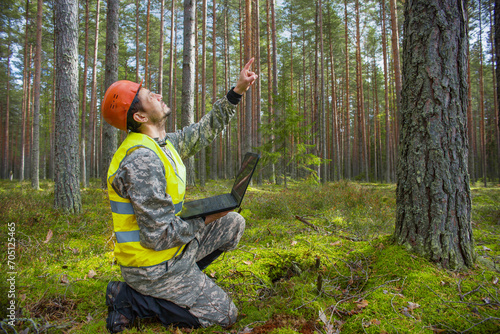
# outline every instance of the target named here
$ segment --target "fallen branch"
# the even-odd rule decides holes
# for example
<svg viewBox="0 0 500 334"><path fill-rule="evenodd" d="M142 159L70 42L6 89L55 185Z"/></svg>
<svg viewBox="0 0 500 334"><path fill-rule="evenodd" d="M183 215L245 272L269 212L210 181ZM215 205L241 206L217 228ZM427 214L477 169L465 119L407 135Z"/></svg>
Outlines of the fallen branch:
<svg viewBox="0 0 500 334"><path fill-rule="evenodd" d="M304 218L297 215L295 215L295 218L303 223L308 226L312 228L318 232L321 232L321 228L311 223Z"/></svg>

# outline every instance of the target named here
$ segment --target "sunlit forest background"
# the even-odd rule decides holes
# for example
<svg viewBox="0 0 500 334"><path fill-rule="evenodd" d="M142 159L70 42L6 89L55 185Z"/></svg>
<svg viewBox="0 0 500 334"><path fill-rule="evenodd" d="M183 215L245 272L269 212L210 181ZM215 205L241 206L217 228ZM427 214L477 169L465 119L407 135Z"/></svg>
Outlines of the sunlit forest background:
<svg viewBox="0 0 500 334"><path fill-rule="evenodd" d="M198 0L196 4L196 83L195 122L207 111L215 100L222 97L234 84L245 60L252 56L256 58L253 68L260 77L249 93L252 99L244 99L233 122L204 154L196 156L196 178L231 178L244 150L260 151L264 159L258 180L281 183L288 178L342 179L394 182L398 148L401 71L400 49L402 45L403 0L356 1L322 0L318 1L290 0L286 1ZM118 78L139 82L142 78L146 87L163 95L163 100L175 111L168 121L168 131L181 128L184 3L176 0L120 0L119 25ZM37 1L31 0L5 0L0 3L1 37L0 50L0 174L1 178L27 179L31 176L33 139L34 67ZM498 180L499 138L493 39L493 1L468 1L469 41L469 171L473 182ZM100 176L102 159L102 123L100 104L105 91L106 1L81 1L79 5L79 108L80 174L85 174L84 182ZM39 178L54 178L54 136L56 103L54 1L44 1L43 6L40 94L40 149ZM118 143L126 133L118 133Z"/></svg>

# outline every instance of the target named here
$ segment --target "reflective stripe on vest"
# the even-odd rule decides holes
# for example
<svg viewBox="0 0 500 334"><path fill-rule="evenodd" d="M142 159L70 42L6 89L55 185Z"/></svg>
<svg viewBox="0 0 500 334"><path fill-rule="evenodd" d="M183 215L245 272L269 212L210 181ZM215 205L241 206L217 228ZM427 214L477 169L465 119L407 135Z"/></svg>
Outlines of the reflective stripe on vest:
<svg viewBox="0 0 500 334"><path fill-rule="evenodd" d="M173 167L162 148L149 136L137 133L129 133L114 155L108 171L108 189L115 233L117 241L114 252L118 263L123 266L134 267L144 267L156 265L165 262L177 255L183 250L184 246L176 247L166 250L158 251L140 246L140 232L132 204L128 198L121 197L112 187L112 183L121 163L125 157L139 147L144 147L153 151L160 159L163 165L166 181L166 186L165 193L171 196L174 206L175 214L178 214L182 208L185 192L185 183L186 169L179 155L171 143L167 140L167 148L171 153L176 168Z"/></svg>

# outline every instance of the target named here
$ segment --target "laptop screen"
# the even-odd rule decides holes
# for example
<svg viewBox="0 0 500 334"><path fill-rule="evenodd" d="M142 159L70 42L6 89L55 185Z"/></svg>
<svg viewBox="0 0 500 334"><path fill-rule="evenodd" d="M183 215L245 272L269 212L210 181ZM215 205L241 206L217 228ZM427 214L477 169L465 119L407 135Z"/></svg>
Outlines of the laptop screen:
<svg viewBox="0 0 500 334"><path fill-rule="evenodd" d="M235 183L234 184L231 193L240 204L245 192L247 187L251 179L252 174L256 166L259 159L259 154L250 153L246 153L240 169L235 179Z"/></svg>

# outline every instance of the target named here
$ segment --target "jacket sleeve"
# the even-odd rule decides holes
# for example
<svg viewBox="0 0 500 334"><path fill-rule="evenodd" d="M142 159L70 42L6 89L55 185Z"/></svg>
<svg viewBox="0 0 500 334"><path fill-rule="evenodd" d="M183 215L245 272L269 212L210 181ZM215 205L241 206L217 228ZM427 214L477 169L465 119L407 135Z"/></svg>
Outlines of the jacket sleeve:
<svg viewBox="0 0 500 334"><path fill-rule="evenodd" d="M143 247L159 251L186 244L193 239L197 231L204 227L204 220L200 218L185 221L175 215L173 202L171 196L165 193L166 183L163 164L158 156L148 148L138 148L126 157L118 170L112 185L115 190L120 196L130 199L140 230L140 242Z"/></svg>
<svg viewBox="0 0 500 334"><path fill-rule="evenodd" d="M202 148L210 144L214 139L224 128L230 121L236 111L236 105L231 103L226 96L215 102L211 111L201 118L199 122L185 127L181 130L174 133L168 133L165 139L167 139L172 142L182 159L192 156Z"/></svg>

